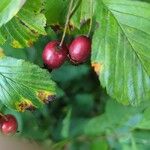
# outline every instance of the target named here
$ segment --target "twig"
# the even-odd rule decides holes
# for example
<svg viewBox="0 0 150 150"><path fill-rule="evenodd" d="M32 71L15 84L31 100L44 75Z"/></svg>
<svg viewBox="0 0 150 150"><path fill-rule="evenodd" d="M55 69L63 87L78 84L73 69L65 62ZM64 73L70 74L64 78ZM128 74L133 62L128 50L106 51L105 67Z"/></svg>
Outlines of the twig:
<svg viewBox="0 0 150 150"><path fill-rule="evenodd" d="M62 38L59 46L61 47L64 41L64 40L66 33L69 21L70 20L71 12L73 4L73 0L71 0L69 6L68 12L67 16L64 30Z"/></svg>

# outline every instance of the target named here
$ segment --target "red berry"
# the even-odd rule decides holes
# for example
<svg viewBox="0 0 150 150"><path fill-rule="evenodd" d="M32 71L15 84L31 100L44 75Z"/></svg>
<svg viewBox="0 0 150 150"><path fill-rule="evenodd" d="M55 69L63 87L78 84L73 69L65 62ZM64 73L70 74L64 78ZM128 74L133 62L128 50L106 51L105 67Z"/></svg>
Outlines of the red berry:
<svg viewBox="0 0 150 150"><path fill-rule="evenodd" d="M44 64L50 69L52 69L59 68L65 61L67 57L68 51L67 47L65 47L67 46L63 44L61 47L59 46L60 42L56 40L54 41L52 41L48 43L44 49L42 56Z"/></svg>
<svg viewBox="0 0 150 150"><path fill-rule="evenodd" d="M16 133L18 126L17 120L16 119L13 115L9 114L7 114L6 116L5 114L5 119L4 117L5 121L3 121L1 128L3 134L6 135L12 134Z"/></svg>
<svg viewBox="0 0 150 150"><path fill-rule="evenodd" d="M83 36L80 36L78 37L73 40L69 47L69 54L71 61L77 64L85 62L89 56L91 52L91 41L88 37L81 35Z"/></svg>

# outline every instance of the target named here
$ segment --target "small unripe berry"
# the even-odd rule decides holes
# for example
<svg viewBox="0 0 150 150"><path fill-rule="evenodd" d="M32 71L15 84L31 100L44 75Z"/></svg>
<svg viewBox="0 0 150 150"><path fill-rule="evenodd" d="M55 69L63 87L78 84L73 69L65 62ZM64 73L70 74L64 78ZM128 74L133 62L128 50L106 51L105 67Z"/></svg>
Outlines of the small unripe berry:
<svg viewBox="0 0 150 150"><path fill-rule="evenodd" d="M85 62L89 56L91 52L91 41L88 37L81 35L83 36L79 36L73 40L69 47L69 56L72 62L76 63L74 64L79 64Z"/></svg>
<svg viewBox="0 0 150 150"><path fill-rule="evenodd" d="M60 67L65 61L67 57L68 51L68 50L65 44L64 43L61 47L59 46L60 42L56 40L54 41L52 41L48 43L44 49L43 53L42 54L43 61L45 65L46 65L48 69L55 69Z"/></svg>
<svg viewBox="0 0 150 150"><path fill-rule="evenodd" d="M3 134L6 135L13 134L17 132L18 124L16 119L13 115L9 114L5 115L5 119L4 117L5 121L4 119L1 127L1 129Z"/></svg>

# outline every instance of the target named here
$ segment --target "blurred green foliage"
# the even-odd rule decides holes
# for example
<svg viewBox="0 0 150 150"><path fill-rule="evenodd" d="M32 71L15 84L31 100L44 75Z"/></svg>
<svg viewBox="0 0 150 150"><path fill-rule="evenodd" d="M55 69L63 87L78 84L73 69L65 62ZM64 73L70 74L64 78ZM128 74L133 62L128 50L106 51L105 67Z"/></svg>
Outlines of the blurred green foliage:
<svg viewBox="0 0 150 150"><path fill-rule="evenodd" d="M4 113L13 113L17 117L19 124L19 133L15 136L19 136L42 143L45 148L49 149L60 150L64 149L73 150L107 150L111 149L118 150L150 150L150 125L149 127L150 119L149 115L150 109L148 102L143 103L138 107L124 106L111 99L101 87L97 76L89 64L91 62L81 65L75 66L67 62L59 69L51 72L53 80L57 82L58 86L57 90L58 94L56 100L50 103L40 110L36 110L32 112L27 111L21 114L8 109L4 107L2 109ZM55 33L53 37L41 37L37 43L33 47L25 49L14 49L6 44L3 47L5 54L9 56L25 59L35 63L42 67L41 53L46 43L55 37Z"/></svg>
<svg viewBox="0 0 150 150"><path fill-rule="evenodd" d="M116 102L109 97L104 89L101 88L97 75L90 66L90 62L78 66L74 66L68 62L59 69L51 72L53 80L57 82L58 86L57 92L58 94L56 100L48 104L42 109L31 112L29 111L22 113L15 112L3 106L1 106L3 113L11 113L15 115L19 123L19 131L16 136L25 138L36 141L43 145L46 149L57 150L128 150L150 150L150 104L147 102L143 102L139 107L124 106ZM44 37L40 37L33 47L24 49L15 49L10 46L7 43L2 47L6 55L27 60L39 65L41 67L43 67L41 56L44 47L47 42L53 39L60 39L60 34L58 31L57 36L48 26L47 30L48 36ZM78 34L82 34L87 32L87 28L85 25L81 30L76 29L71 33L74 37ZM68 44L71 39L67 36L66 41ZM141 0L143 1L150 2L149 0Z"/></svg>

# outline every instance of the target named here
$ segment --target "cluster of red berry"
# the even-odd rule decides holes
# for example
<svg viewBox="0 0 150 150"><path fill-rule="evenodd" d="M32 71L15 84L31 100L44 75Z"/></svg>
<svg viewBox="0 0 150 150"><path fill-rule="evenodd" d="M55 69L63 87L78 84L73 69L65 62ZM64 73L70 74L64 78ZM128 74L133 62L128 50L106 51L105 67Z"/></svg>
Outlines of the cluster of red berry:
<svg viewBox="0 0 150 150"><path fill-rule="evenodd" d="M74 39L68 47L63 43L60 47L60 42L56 40L49 42L44 49L42 56L44 64L46 65L48 69L54 69L58 68L64 63L68 56L70 60L70 61L74 63L75 64L80 64L86 61L89 56L91 52L91 40L86 36L81 35L83 36L78 36L78 37Z"/></svg>
<svg viewBox="0 0 150 150"><path fill-rule="evenodd" d="M5 115L0 115L0 128L1 132L5 135L15 134L16 133L18 128L18 124L16 119L13 115L9 114Z"/></svg>

